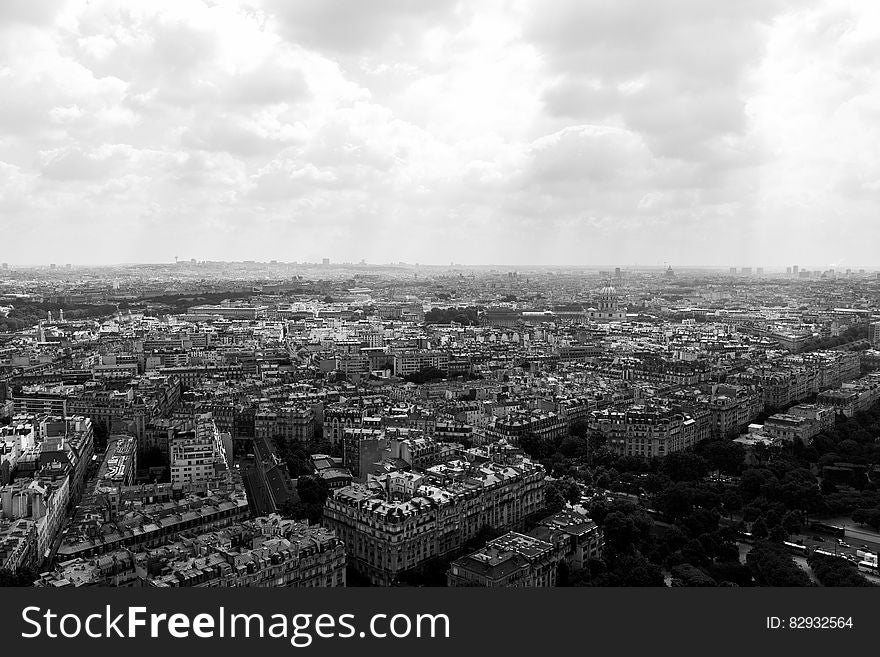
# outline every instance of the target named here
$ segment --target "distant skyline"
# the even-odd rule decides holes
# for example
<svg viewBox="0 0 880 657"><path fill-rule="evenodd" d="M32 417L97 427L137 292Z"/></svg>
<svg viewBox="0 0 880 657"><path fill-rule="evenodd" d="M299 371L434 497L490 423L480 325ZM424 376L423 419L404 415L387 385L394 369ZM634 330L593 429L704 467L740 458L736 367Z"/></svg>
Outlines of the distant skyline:
<svg viewBox="0 0 880 657"><path fill-rule="evenodd" d="M865 268L880 260L880 155L880 4L866 0L743 0L739 2L603 0L488 0L484 2L381 0L170 0L133 2L3 0L0 14L0 261L67 264L162 263L179 259L337 262L510 263L495 266L672 267ZM643 265L590 265L608 258Z"/></svg>
<svg viewBox="0 0 880 657"><path fill-rule="evenodd" d="M742 268L750 268L754 274L757 269L763 269L765 273L784 273L786 268L798 265L799 271L824 272L831 270L842 274L849 270L854 273L880 271L880 265L852 265L839 267L805 263L766 265L701 264L651 263L600 264L592 263L473 263L453 262L440 263L405 261L367 262L355 261L332 261L325 266L320 260L310 261L256 260L252 259L238 260L198 260L193 264L190 259L180 259L180 267L208 264L222 264L321 267L333 268L338 267L402 267L440 269L456 268L495 269L507 271L537 269L582 269L592 271L608 270L613 272L618 267L622 272L652 270L664 271L669 266L675 271L716 270L728 273L731 268L736 268L738 274ZM64 272L68 264L76 269L126 267L175 266L176 262L135 262L107 263L6 263L11 271L16 269L49 269L54 265L55 271Z"/></svg>

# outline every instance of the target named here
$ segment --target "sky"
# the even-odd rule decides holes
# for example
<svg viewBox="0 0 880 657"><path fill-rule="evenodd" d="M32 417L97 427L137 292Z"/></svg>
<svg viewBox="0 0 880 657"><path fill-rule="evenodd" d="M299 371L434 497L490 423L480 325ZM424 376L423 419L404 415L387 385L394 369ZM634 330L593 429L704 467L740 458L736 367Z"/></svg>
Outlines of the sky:
<svg viewBox="0 0 880 657"><path fill-rule="evenodd" d="M202 1L4 0L0 5L0 260L16 263L170 262L179 259L386 262L581 265L880 266L880 3L872 1L538 0L282 0Z"/></svg>

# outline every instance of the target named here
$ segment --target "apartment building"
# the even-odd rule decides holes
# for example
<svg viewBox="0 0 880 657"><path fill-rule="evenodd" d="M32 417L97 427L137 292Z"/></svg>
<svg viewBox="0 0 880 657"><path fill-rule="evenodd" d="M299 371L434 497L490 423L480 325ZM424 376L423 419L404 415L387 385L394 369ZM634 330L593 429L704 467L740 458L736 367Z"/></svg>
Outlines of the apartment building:
<svg viewBox="0 0 880 657"><path fill-rule="evenodd" d="M512 529L526 517L544 508L544 468L522 457L505 457L495 461L454 461L428 469L425 473L396 472L376 477L366 484L357 484L333 491L325 503L323 523L345 541L351 565L377 585L389 585L396 581L400 574L416 567L433 557L447 554L459 548L487 525L500 529Z"/></svg>
<svg viewBox="0 0 880 657"><path fill-rule="evenodd" d="M225 441L210 416L202 416L197 421L194 429L177 434L171 439L170 454L171 480L173 484L186 484L207 480L228 469L229 463Z"/></svg>

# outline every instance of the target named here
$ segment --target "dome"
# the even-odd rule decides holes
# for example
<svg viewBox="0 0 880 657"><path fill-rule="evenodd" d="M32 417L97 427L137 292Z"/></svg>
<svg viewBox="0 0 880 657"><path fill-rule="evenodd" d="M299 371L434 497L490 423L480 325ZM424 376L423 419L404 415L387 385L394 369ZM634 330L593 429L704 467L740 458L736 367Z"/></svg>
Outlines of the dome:
<svg viewBox="0 0 880 657"><path fill-rule="evenodd" d="M611 286L604 286L600 291L600 296L607 297L615 296L616 292L615 288Z"/></svg>

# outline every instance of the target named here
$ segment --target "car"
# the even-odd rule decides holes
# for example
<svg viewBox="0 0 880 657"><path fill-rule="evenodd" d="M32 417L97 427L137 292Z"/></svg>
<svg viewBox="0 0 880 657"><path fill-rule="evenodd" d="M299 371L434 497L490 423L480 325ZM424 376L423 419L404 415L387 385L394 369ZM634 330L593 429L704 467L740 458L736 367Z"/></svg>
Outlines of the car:
<svg viewBox="0 0 880 657"><path fill-rule="evenodd" d="M851 546L847 543L841 541L840 543L839 541L839 547L844 548L851 548Z"/></svg>
<svg viewBox="0 0 880 657"><path fill-rule="evenodd" d="M816 541L823 542L825 541L825 538L821 536L817 535L813 535L811 538Z"/></svg>

